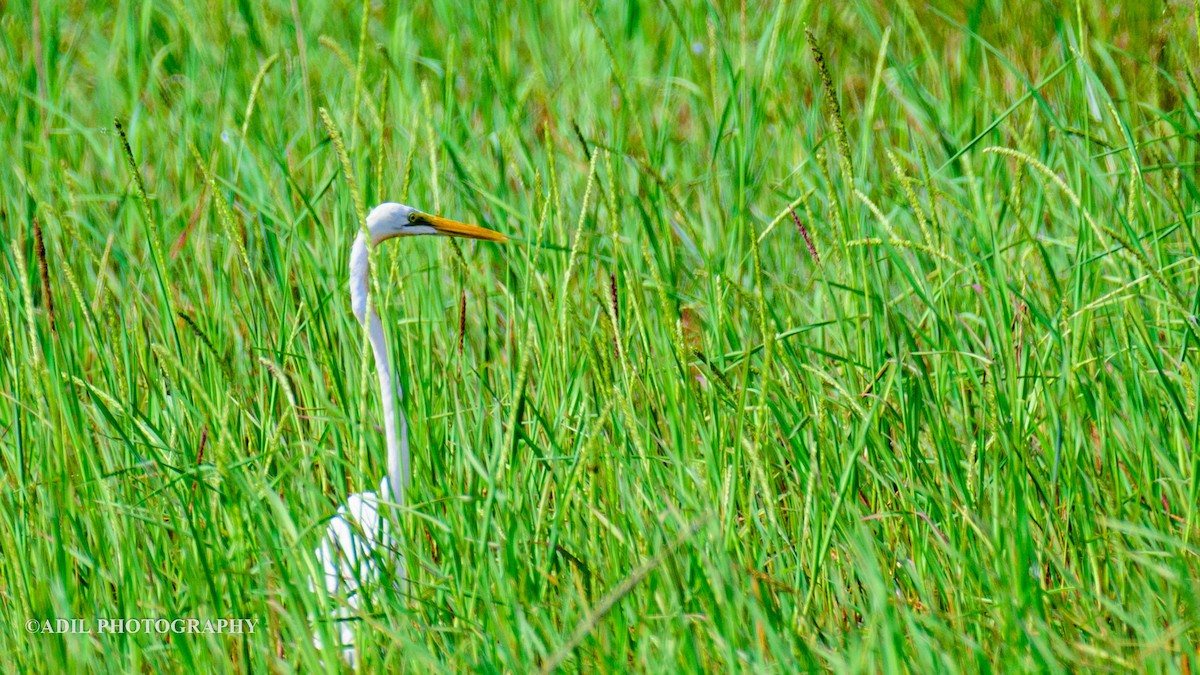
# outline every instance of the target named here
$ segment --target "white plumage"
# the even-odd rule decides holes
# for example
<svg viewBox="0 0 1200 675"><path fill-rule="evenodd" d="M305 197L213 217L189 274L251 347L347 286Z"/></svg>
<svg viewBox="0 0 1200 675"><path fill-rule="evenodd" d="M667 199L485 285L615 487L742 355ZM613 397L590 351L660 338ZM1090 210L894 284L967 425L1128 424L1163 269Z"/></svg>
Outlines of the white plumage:
<svg viewBox="0 0 1200 675"><path fill-rule="evenodd" d="M404 573L404 557L391 533L388 518L381 515L380 501L388 501L389 487L386 477L381 483L379 494L370 491L352 494L329 522L323 540L314 553L322 568L326 593L338 603L331 613L334 624L332 628L341 647L343 659L353 667L358 658L354 644L355 612L364 609L365 595L381 587L384 565L393 564L390 575L395 579L394 590L403 591ZM314 645L320 650L323 646L319 632L314 632Z"/></svg>
<svg viewBox="0 0 1200 675"><path fill-rule="evenodd" d="M331 628L343 658L352 666L358 661L358 654L354 644L356 614L382 596L373 595L388 587L384 581L389 577L395 580L391 588L399 593L404 585L404 559L390 524L390 505L402 506L409 480L409 451L406 419L398 403L401 391L392 374L382 322L369 301L369 248L396 236L437 235L466 237L504 242L505 236L491 230L430 215L398 203L382 203L370 212L366 221L371 245L362 231L358 234L351 249L349 283L352 309L360 324L366 328L374 357L381 396L387 453L387 476L382 479L378 493L368 491L352 494L329 521L324 537L314 553L321 569L325 591L335 606L328 618L335 623ZM314 626L313 643L320 650L324 649L319 628ZM317 585L310 580L310 590L315 590Z"/></svg>

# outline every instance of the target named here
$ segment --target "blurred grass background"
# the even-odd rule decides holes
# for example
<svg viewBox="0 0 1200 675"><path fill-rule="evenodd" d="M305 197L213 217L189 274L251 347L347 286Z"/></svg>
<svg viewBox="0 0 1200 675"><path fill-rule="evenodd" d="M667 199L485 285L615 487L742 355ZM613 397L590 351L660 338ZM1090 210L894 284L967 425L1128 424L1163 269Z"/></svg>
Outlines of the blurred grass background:
<svg viewBox="0 0 1200 675"><path fill-rule="evenodd" d="M0 162L0 558L0 660L5 671L307 671L342 667L312 650L309 620L326 602L308 591L312 549L338 503L382 477L384 446L373 374L346 297L346 263L357 211L319 110L342 130L365 205L391 199L511 234L508 246L407 239L383 247L374 278L411 425L414 490L402 517L409 589L380 597L357 618L364 671L777 671L1184 671L1200 667L1200 423L1197 418L1200 9L1191 3L709 2L520 3L507 8L458 3L120 2L105 6L76 2L6 3L0 15L4 161ZM28 635L28 618L256 617L254 635Z"/></svg>

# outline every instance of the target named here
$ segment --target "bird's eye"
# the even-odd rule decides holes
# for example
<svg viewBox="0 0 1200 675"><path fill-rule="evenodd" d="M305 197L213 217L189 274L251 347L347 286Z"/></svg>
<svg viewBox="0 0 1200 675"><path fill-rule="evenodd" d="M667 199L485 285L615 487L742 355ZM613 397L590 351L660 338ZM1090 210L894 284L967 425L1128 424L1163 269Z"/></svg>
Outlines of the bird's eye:
<svg viewBox="0 0 1200 675"><path fill-rule="evenodd" d="M408 222L411 224L415 224L417 221L417 217L415 212L410 212L408 216Z"/></svg>

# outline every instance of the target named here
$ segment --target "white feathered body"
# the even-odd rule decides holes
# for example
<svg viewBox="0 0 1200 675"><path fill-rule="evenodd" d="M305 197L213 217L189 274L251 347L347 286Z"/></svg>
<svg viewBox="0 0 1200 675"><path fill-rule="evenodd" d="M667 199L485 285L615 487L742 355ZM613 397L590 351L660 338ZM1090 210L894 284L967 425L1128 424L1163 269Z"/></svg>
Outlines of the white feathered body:
<svg viewBox="0 0 1200 675"><path fill-rule="evenodd" d="M373 595L390 587L396 591L402 590L404 581L404 559L389 523L387 504L403 504L409 476L409 453L406 419L399 405L400 389L392 374L382 322L369 301L369 249L366 236L359 232L352 247L349 264L349 287L353 314L366 329L374 357L381 395L387 454L387 476L381 481L379 493L369 491L352 494L329 521L324 537L314 553L322 571L326 593L335 605L329 618L336 624L333 628L344 658L352 666L357 660L354 637L355 614L376 602ZM406 225L412 208L386 202L372 210L367 219L368 230L373 246ZM323 648L319 630L314 630L313 643L319 649ZM396 581L392 584L382 583L389 577Z"/></svg>
<svg viewBox="0 0 1200 675"><path fill-rule="evenodd" d="M370 602L366 596L388 586L387 577L393 578L392 588L398 592L403 590L404 576L404 558L392 533L388 518L382 512L385 503L390 501L388 480L384 477L378 493L369 491L351 494L329 522L323 539L314 554L322 569L326 594L337 604L331 613L332 626L345 661L353 666L357 660L354 635L355 624L354 615ZM318 650L324 647L318 631L314 631L313 641Z"/></svg>

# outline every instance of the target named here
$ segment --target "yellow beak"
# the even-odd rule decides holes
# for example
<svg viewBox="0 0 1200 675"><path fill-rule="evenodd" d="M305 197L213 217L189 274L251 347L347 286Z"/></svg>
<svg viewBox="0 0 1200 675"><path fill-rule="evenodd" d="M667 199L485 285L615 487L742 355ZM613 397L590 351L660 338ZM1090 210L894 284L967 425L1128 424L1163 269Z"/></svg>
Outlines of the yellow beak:
<svg viewBox="0 0 1200 675"><path fill-rule="evenodd" d="M432 227L441 235L486 240L503 243L508 239L505 235L487 228L460 222L429 214L417 213L414 218L415 221Z"/></svg>

